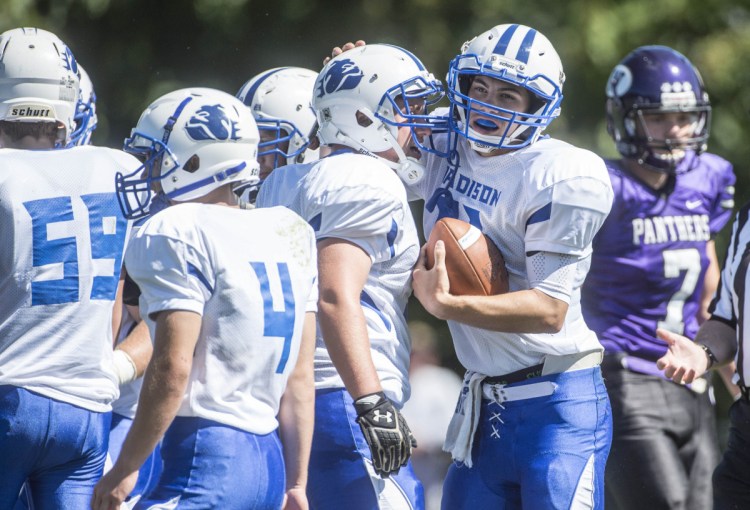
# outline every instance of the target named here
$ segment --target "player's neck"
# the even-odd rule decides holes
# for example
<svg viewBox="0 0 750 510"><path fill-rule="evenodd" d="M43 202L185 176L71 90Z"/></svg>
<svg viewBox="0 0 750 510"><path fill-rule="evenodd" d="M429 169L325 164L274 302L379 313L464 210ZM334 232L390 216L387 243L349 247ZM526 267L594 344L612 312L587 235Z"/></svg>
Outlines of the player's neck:
<svg viewBox="0 0 750 510"><path fill-rule="evenodd" d="M227 184L215 189L206 194L191 201L192 202L217 205L221 205L229 207L239 207L239 199L232 189L232 184Z"/></svg>
<svg viewBox="0 0 750 510"><path fill-rule="evenodd" d="M37 138L30 136L25 136L17 140L13 140L4 133L0 132L0 147L3 148L19 149L24 150L38 150L55 149L55 142L48 138Z"/></svg>
<svg viewBox="0 0 750 510"><path fill-rule="evenodd" d="M655 190L660 190L667 184L669 177L667 173L652 169L640 164L636 160L630 159L623 159L623 164L628 171L629 172L651 188Z"/></svg>

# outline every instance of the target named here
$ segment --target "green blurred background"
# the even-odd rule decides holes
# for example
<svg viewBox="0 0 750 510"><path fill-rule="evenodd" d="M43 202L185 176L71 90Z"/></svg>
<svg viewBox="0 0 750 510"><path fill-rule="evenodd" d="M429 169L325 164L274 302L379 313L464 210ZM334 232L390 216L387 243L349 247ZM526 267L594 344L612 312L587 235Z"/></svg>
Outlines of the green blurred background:
<svg viewBox="0 0 750 510"><path fill-rule="evenodd" d="M235 93L248 78L267 68L289 65L318 69L332 47L357 38L400 45L415 52L436 75L444 78L449 62L464 41L497 24L515 22L533 26L549 37L561 56L567 76L562 116L551 125L550 134L610 156L615 153L604 127L604 83L614 65L633 48L646 44L666 44L686 54L701 71L715 109L710 149L735 163L739 179L739 204L748 197L743 163L750 158L750 117L750 4L747 0L536 0L518 1L476 0L280 0L269 1L237 0L1 0L0 5L0 30L23 26L36 26L50 30L67 42L92 79L98 96L99 128L93 140L102 145L119 146L145 106L161 94L182 86L208 86Z"/></svg>
<svg viewBox="0 0 750 510"><path fill-rule="evenodd" d="M235 94L246 80L267 68L290 65L318 69L333 46L361 38L369 42L388 42L414 51L437 77L444 77L449 63L464 41L498 24L514 22L532 26L548 36L562 58L566 75L562 116L552 124L549 134L595 151L605 157L617 154L604 128L604 83L614 65L633 48L647 44L664 44L683 52L700 69L715 110L709 150L733 162L738 179L737 206L750 199L750 182L746 169L750 156L750 2L746 0L541 0L512 1L488 0L183 0L0 0L0 31L20 26L34 26L50 30L66 41L92 79L98 98L99 127L93 138L95 144L118 147L149 102L165 92L188 86L209 86ZM458 369L444 325L432 322L440 334L446 363ZM729 226L716 243L723 261ZM413 319L427 318L416 302L409 310ZM720 389L719 417L725 417L726 397Z"/></svg>

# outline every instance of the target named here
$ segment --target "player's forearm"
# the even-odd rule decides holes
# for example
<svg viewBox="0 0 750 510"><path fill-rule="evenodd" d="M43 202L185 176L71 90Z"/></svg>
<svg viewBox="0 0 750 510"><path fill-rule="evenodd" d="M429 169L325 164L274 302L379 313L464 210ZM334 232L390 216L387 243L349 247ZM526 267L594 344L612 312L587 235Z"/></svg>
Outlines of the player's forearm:
<svg viewBox="0 0 750 510"><path fill-rule="evenodd" d="M379 378L372 360L370 345L364 314L360 303L352 300L337 302L326 301L321 299L319 306L319 321L324 340L330 356L350 395L355 399L363 395L377 392L382 390Z"/></svg>
<svg viewBox="0 0 750 510"><path fill-rule="evenodd" d="M695 343L706 345L711 351L715 357L719 366L731 362L735 357L737 350L737 341L735 329L729 324L715 318L712 318L702 324L695 338Z"/></svg>
<svg viewBox="0 0 750 510"><path fill-rule="evenodd" d="M167 363L158 361L152 364L144 379L136 415L130 430L122 447L122 452L117 462L125 472L130 472L139 468L152 452L172 422L182 402L189 377L189 367L178 368L172 367Z"/></svg>
<svg viewBox="0 0 750 510"><path fill-rule="evenodd" d="M279 416L280 437L283 447L286 475L287 490L294 487L306 488L307 476L314 424L314 384L311 376L308 382L290 380L280 405Z"/></svg>
<svg viewBox="0 0 750 510"><path fill-rule="evenodd" d="M279 426L280 438L283 446L286 474L287 490L295 487L306 488L309 461L314 425L314 410L315 397L313 361L315 345L315 314L308 312L306 316L299 356L294 370L289 379L283 396L280 403L279 416Z"/></svg>
<svg viewBox="0 0 750 510"><path fill-rule="evenodd" d="M438 308L438 317L447 320L452 320L487 330L517 333L557 333L562 326L568 309L567 303L548 296L540 291L532 289L493 296L462 296L444 295Z"/></svg>
<svg viewBox="0 0 750 510"><path fill-rule="evenodd" d="M172 422L183 400L192 367L193 355L203 319L197 313L185 311L165 311L159 313L156 319L156 333L153 356L146 372L134 421L123 445L121 454L117 462L118 468L128 472L139 468L152 451Z"/></svg>

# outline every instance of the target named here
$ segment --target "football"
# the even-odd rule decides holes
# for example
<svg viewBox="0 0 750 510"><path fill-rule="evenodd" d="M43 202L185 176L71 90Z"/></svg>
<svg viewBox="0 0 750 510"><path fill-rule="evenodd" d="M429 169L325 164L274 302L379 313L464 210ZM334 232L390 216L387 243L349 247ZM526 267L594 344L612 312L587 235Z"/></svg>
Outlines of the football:
<svg viewBox="0 0 750 510"><path fill-rule="evenodd" d="M446 256L445 262L450 283L450 293L454 295L493 295L508 292L508 274L502 254L493 242L477 228L466 222L452 218L441 218L436 223L430 234L427 244L426 266L429 270L434 265L434 248L437 241L442 240L445 246Z"/></svg>

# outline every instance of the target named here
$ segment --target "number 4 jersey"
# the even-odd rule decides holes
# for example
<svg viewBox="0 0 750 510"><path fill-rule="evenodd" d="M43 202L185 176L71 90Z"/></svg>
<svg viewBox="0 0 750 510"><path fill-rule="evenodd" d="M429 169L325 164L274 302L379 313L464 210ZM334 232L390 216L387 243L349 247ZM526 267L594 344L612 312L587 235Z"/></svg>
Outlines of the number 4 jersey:
<svg viewBox="0 0 750 510"><path fill-rule="evenodd" d="M106 412L118 392L115 376L111 371L112 339L112 313L129 226L120 210L114 190L115 174L133 172L139 164L136 159L120 151L99 147L79 147L65 150L35 151L2 149L0 156L0 385L13 385L96 412Z"/></svg>
<svg viewBox="0 0 750 510"><path fill-rule="evenodd" d="M613 209L595 239L592 265L584 285L582 305L586 322L597 334L608 352L624 352L653 362L665 353L665 344L655 336L658 326L693 338L698 328L697 315L699 311L705 273L709 264L705 246L729 220L732 210L735 177L729 162L711 154L696 155L690 152L680 164L671 192L655 191L625 171L619 161L606 161L615 195Z"/></svg>
<svg viewBox="0 0 750 510"><path fill-rule="evenodd" d="M185 203L172 206L151 217L132 238L126 256L126 269L141 290L140 309L155 339L153 313L168 310L192 311L202 316L202 324L185 397L177 414L186 417L201 417L257 434L267 434L276 429L279 402L298 356L305 313L317 309L317 254L313 229L301 218L284 207L248 210L217 205Z"/></svg>

